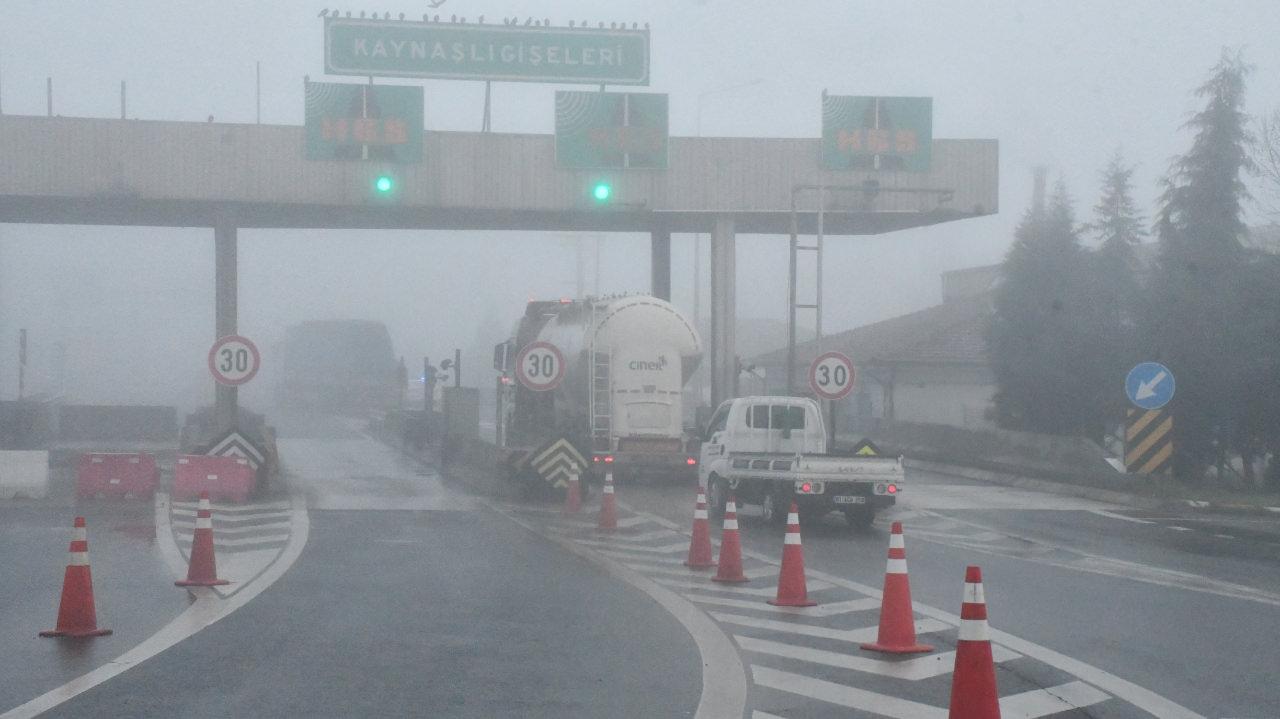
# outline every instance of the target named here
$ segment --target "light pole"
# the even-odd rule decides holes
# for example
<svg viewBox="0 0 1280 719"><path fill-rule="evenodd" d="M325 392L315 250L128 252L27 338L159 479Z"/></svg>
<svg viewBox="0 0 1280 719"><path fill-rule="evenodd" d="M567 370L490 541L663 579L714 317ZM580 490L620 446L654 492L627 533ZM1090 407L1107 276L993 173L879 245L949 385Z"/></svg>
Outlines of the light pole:
<svg viewBox="0 0 1280 719"><path fill-rule="evenodd" d="M694 259L693 266L694 281L693 286L693 309L694 325L701 334L701 255L702 233L695 233ZM696 137L702 138L702 121L703 101L706 97L759 85L764 82L764 78L755 78L748 81L709 89L698 94L696 108ZM703 387L701 371L695 381L699 406L702 402L702 395Z"/></svg>

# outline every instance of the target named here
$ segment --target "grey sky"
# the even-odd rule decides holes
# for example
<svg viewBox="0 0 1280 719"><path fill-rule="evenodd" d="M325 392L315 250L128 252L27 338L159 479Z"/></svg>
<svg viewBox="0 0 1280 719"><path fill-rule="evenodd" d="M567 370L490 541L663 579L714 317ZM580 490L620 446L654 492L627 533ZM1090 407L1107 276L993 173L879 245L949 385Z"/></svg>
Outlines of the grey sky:
<svg viewBox="0 0 1280 719"><path fill-rule="evenodd" d="M933 96L937 137L994 137L1001 142L1001 213L995 217L882 236L833 240L828 261L827 326L838 330L936 303L940 271L999 261L1030 194L1030 166L1044 163L1073 190L1083 220L1097 193L1097 174L1117 147L1137 166L1136 194L1148 215L1170 157L1186 149L1190 136L1178 129L1197 102L1190 95L1225 45L1241 48L1257 69L1248 82L1251 112L1280 107L1280 13L1275 2L726 2L609 2L606 16L599 2L500 2L449 0L434 13L498 22L505 15L582 21L648 21L653 29L652 91L670 93L672 133L693 135L700 93L760 77L760 85L706 97L702 114L703 135L817 136L820 92ZM255 59L263 63L263 120L270 123L302 124L302 75L322 79L319 11L326 2L5 1L0 32L0 101L6 114L44 114L44 77L53 76L57 114L118 117L118 82L128 80L131 118L253 122ZM79 400L195 403L210 394L201 363L212 334L212 241L208 230L33 227L0 226L0 355L21 326L32 329L34 381L51 381L55 342L66 344L67 387ZM268 345L288 322L323 316L371 317L388 322L399 352L414 358L469 345L486 316L508 327L528 297L573 294L576 275L573 244L554 237L492 233L246 232L241 235L241 329ZM739 316L782 318L785 311L785 239L743 236L740 247ZM551 132L554 86L506 83L494 87L494 130L501 132ZM474 130L480 127L482 84L473 82L426 81L428 129ZM600 287L605 292L647 289L647 236L617 235L605 240ZM689 308L691 258L687 236L675 239L675 301ZM337 6L421 16L425 2ZM12 361L0 362L1 397L13 396Z"/></svg>

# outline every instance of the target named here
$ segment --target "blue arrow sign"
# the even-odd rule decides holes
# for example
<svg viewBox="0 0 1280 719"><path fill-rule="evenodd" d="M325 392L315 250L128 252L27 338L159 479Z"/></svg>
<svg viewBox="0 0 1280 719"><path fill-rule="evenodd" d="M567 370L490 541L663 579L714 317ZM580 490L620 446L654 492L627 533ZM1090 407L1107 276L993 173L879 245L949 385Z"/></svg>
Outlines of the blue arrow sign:
<svg viewBox="0 0 1280 719"><path fill-rule="evenodd" d="M1144 362L1135 366L1127 375L1125 385L1127 395L1130 401L1139 408L1150 410L1161 408L1169 402L1175 393L1176 385L1172 372L1165 365L1155 362Z"/></svg>

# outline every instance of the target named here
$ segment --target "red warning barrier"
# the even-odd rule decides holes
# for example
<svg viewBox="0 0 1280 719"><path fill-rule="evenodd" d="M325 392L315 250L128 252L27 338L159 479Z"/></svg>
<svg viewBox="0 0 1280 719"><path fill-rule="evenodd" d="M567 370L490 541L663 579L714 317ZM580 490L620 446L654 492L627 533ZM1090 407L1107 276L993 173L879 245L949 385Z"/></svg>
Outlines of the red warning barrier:
<svg viewBox="0 0 1280 719"><path fill-rule="evenodd" d="M127 496L151 498L159 484L159 471L154 457L145 453L88 453L80 455L77 471L76 496L80 498L91 498L100 494L105 497L123 497Z"/></svg>
<svg viewBox="0 0 1280 719"><path fill-rule="evenodd" d="M256 485L256 473L245 459L234 457L219 457L199 455L180 455L176 461L172 498L177 501L187 501L197 499L202 492L208 492L210 498L219 501L246 502Z"/></svg>

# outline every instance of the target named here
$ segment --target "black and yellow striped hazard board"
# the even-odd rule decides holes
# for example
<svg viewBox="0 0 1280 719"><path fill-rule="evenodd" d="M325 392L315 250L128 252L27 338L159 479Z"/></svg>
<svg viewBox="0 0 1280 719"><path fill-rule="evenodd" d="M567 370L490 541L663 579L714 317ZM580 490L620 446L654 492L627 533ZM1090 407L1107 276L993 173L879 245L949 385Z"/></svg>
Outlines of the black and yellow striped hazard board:
<svg viewBox="0 0 1280 719"><path fill-rule="evenodd" d="M1164 409L1145 410L1130 408L1127 416L1125 436L1125 466L1128 473L1150 475L1165 472L1170 469L1174 449L1173 442L1173 416Z"/></svg>

